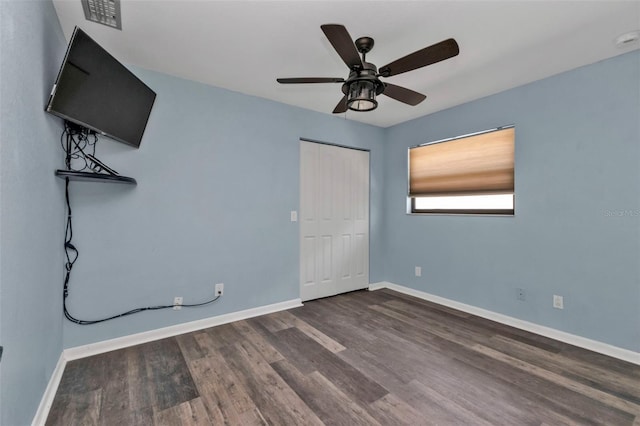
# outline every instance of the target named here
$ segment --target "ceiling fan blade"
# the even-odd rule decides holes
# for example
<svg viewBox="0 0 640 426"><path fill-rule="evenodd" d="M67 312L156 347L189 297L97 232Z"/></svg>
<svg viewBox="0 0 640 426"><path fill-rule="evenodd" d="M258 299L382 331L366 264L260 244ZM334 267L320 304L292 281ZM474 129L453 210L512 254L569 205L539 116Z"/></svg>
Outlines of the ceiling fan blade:
<svg viewBox="0 0 640 426"><path fill-rule="evenodd" d="M379 69L379 73L386 77L396 75L430 65L453 57L459 54L459 47L457 43L454 39L448 39L412 53L403 57L384 66Z"/></svg>
<svg viewBox="0 0 640 426"><path fill-rule="evenodd" d="M342 113L346 112L348 108L347 101L347 97L346 94L336 106L333 111L334 114L338 113Z"/></svg>
<svg viewBox="0 0 640 426"><path fill-rule="evenodd" d="M341 78L319 78L311 77L309 78L277 78L277 82L283 84L294 84L315 83L342 83L346 81Z"/></svg>
<svg viewBox="0 0 640 426"><path fill-rule="evenodd" d="M325 24L320 27L334 48L348 67L352 69L356 67L362 68L362 62L358 52L352 39L345 27L343 25L335 24Z"/></svg>
<svg viewBox="0 0 640 426"><path fill-rule="evenodd" d="M420 103L427 97L422 94L406 88L388 83L384 83L385 88L382 94L383 94L396 100L412 106L418 105Z"/></svg>

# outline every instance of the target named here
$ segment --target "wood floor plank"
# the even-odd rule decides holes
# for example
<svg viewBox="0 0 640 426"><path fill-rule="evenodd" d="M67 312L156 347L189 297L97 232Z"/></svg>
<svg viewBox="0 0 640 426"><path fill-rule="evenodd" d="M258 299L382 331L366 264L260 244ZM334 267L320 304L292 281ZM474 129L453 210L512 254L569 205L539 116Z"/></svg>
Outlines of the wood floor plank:
<svg viewBox="0 0 640 426"><path fill-rule="evenodd" d="M533 408L556 411L572 419L581 424L626 425L630 424L630 414L610 406L601 401L595 400L537 375L532 375L527 371L469 348L458 348L453 356L455 360L461 361L468 369L470 375L475 367L484 374L471 379L471 383L481 386L485 384L487 380L498 380L508 382L514 387L497 396L496 400L510 400L516 397L524 397L534 402ZM449 346L456 345L448 342ZM500 372L497 376L495 372Z"/></svg>
<svg viewBox="0 0 640 426"><path fill-rule="evenodd" d="M131 411L127 413L130 421L119 424L124 425L149 426L153 426L155 425L153 409L150 407L135 411ZM105 419L104 426L116 424L109 419Z"/></svg>
<svg viewBox="0 0 640 426"><path fill-rule="evenodd" d="M640 414L640 406L634 403L583 384L569 379L550 371L536 366L491 348L480 345L473 345L474 350L511 365L517 368L539 377L586 396L595 400L601 401L609 406L633 415L632 417Z"/></svg>
<svg viewBox="0 0 640 426"><path fill-rule="evenodd" d="M291 313L285 311L280 313L279 319L292 327L295 327L324 347L331 352L336 353L346 349L345 347L317 329L311 326L306 322L300 319Z"/></svg>
<svg viewBox="0 0 640 426"><path fill-rule="evenodd" d="M449 336L441 331L435 331L436 334L440 335L443 339L448 338L448 344L446 345L439 344L449 352L454 351L456 347L461 348L465 346L465 340L453 335ZM603 414L609 409L605 409L603 406L594 412L606 416L601 418L605 425L612 421L617 422L623 422L619 424L627 424L626 422L625 415L621 416L617 413L610 411L608 415ZM402 321L408 325L412 325L413 319L405 316L398 316ZM436 359L432 357L439 352L442 353L442 351L434 347L430 350L432 361ZM411 335L411 328L404 328L402 333L402 337L405 338L409 335ZM415 340L421 341L419 343L426 344L424 343L432 344L433 340L434 339L420 340L421 336L417 339L413 336ZM559 389L563 389L557 387L548 393L552 395ZM499 362L494 368L497 370L501 370ZM442 367L445 369L452 369L446 365ZM429 328L429 332L434 332L430 326ZM590 411L591 407L590 407L585 411ZM548 385L545 387L551 389ZM607 418L610 420L603 420ZM400 343L399 346L403 346ZM546 402L549 404L549 401ZM583 424L587 424L587 422Z"/></svg>
<svg viewBox="0 0 640 426"><path fill-rule="evenodd" d="M404 383L408 383L418 375L422 374L423 368L423 360L428 355L425 349L408 341L403 341L398 339L388 340L382 338L375 344L365 348L361 348L358 352L364 360L368 362L389 370L396 377Z"/></svg>
<svg viewBox="0 0 640 426"><path fill-rule="evenodd" d="M286 352L291 354L292 364L301 366L308 371L308 365L315 366L314 370L319 372L357 402L367 404L379 399L387 393L386 389L368 378L355 368L300 331L296 327L278 331L276 343L283 353Z"/></svg>
<svg viewBox="0 0 640 426"><path fill-rule="evenodd" d="M55 401L46 423L47 426L72 426L97 425L101 406L102 394L101 388L84 393L69 395L69 394L62 396Z"/></svg>
<svg viewBox="0 0 640 426"><path fill-rule="evenodd" d="M233 323L234 328L247 340L250 341L265 359L269 364L284 359L282 355L261 335L245 320Z"/></svg>
<svg viewBox="0 0 640 426"><path fill-rule="evenodd" d="M442 405L443 398L431 398L413 385L415 377L411 378L409 382L398 374L397 366L392 363L384 362L383 357L379 357L380 353L375 351L375 355L361 350L355 351L348 349L338 354L370 378L379 383L384 383L386 389L403 400L418 411L427 415L431 424L448 425L482 425L484 420L477 417L461 415L462 408L450 401Z"/></svg>
<svg viewBox="0 0 640 426"><path fill-rule="evenodd" d="M100 383L97 383L96 379L97 367L99 368L99 363L96 357L82 358L84 359L73 360L67 363L58 388L58 393L65 394L86 393L95 390L100 387Z"/></svg>
<svg viewBox="0 0 640 426"><path fill-rule="evenodd" d="M221 350L223 356L228 364L236 371L241 384L258 408L263 417L268 423L276 425L298 424L311 425L321 425L322 423L315 414L286 383L249 342L240 342L232 347L226 347Z"/></svg>
<svg viewBox="0 0 640 426"><path fill-rule="evenodd" d="M317 303L314 302L313 309L297 309L290 312L300 318L312 326L344 346L351 348L374 342L378 339L370 330L368 321L364 317L354 318L353 311L350 316L342 312L337 312L325 304Z"/></svg>
<svg viewBox="0 0 640 426"><path fill-rule="evenodd" d="M157 424L268 425L353 425L375 424L502 425L591 425L640 426L640 366L621 361L387 289L373 292L355 292L306 303L301 307L68 362L48 416L46 425L153 425Z"/></svg>
<svg viewBox="0 0 640 426"><path fill-rule="evenodd" d="M537 335L486 319L474 316L464 313L464 315L456 315L455 312L460 312L449 308L447 312L448 316L446 321L457 327L469 328L484 335L499 335L528 344L545 350L549 352L558 353L567 345L549 338ZM424 306L411 300L410 296L406 296L403 300L391 300L382 306L389 307L398 307L400 312L409 312L414 313L420 317L426 316L439 322L443 322L439 310L435 309L424 310ZM428 304L432 303L424 301Z"/></svg>
<svg viewBox="0 0 640 426"><path fill-rule="evenodd" d="M436 424L466 424L478 426L494 426L496 422L490 422L429 386L427 386L416 380L412 380L400 393L394 390L397 394L411 406L423 413L428 413L429 420Z"/></svg>
<svg viewBox="0 0 640 426"><path fill-rule="evenodd" d="M91 392L98 391L95 384L90 384L91 373L89 374L89 366L93 360L89 358L71 361L66 365L64 373L62 377L55 397L52 403L46 423L48 425L61 425L64 419L73 419L75 415L75 406L82 403L82 399L77 397L79 395L85 395Z"/></svg>
<svg viewBox="0 0 640 426"><path fill-rule="evenodd" d="M351 425L374 426L379 424L375 419L331 382L316 371L308 375L303 375L292 365L284 360L272 364L273 368L300 397L304 400L325 425Z"/></svg>
<svg viewBox="0 0 640 426"><path fill-rule="evenodd" d="M381 424L390 425L405 425L409 426L418 425L425 425L436 424L428 420L428 415L421 414L402 400L392 394L388 394L370 404L369 411Z"/></svg>
<svg viewBox="0 0 640 426"><path fill-rule="evenodd" d="M213 424L228 425L240 424L247 425L261 425L263 421L258 409L242 386L234 371L217 351L213 351L207 357L190 360L188 364L202 400Z"/></svg>
<svg viewBox="0 0 640 426"><path fill-rule="evenodd" d="M295 365L297 369L306 374L316 371L316 365L305 355L304 351L302 351L283 340L274 333L270 332L261 322L250 319L249 322L256 332L260 334L264 339L290 362Z"/></svg>
<svg viewBox="0 0 640 426"><path fill-rule="evenodd" d="M201 347L217 349L228 346L233 346L236 342L238 338L238 334L237 331L232 324L224 324L222 325L205 329L195 337Z"/></svg>
<svg viewBox="0 0 640 426"><path fill-rule="evenodd" d="M257 318L256 320L260 322L265 328L271 332L275 332L289 328L294 326L286 322L282 317L282 312L277 312L271 314L265 315Z"/></svg>
<svg viewBox="0 0 640 426"><path fill-rule="evenodd" d="M596 366L626 375L640 383L640 364L635 364L610 357L596 352L590 351L571 345L560 342L563 346L560 352L566 357L584 362L588 364Z"/></svg>
<svg viewBox="0 0 640 426"><path fill-rule="evenodd" d="M199 396L183 355L175 339L169 338L151 342L142 346L144 357L147 377L154 385L151 389L151 397L154 410L163 410L172 406L194 399Z"/></svg>
<svg viewBox="0 0 640 426"><path fill-rule="evenodd" d="M429 301L423 299L419 299L412 296L408 295L388 289L383 289L382 292L390 296L390 301L399 301L420 307L421 308L426 311L440 313L447 317L451 317L468 318L474 315L455 309Z"/></svg>
<svg viewBox="0 0 640 426"><path fill-rule="evenodd" d="M193 333L188 333L176 336L175 337L177 343L185 359L194 359L201 358L207 355L208 353L207 347L203 348L199 343L195 336L202 333L195 332Z"/></svg>
<svg viewBox="0 0 640 426"><path fill-rule="evenodd" d="M127 395L129 402L129 409L135 416L146 417L151 413L151 419L153 414L152 410L153 404L152 392L156 385L148 375L146 367L145 353L142 349L143 345L122 349L123 358L127 361L127 385L128 383Z"/></svg>
<svg viewBox="0 0 640 426"><path fill-rule="evenodd" d="M450 342L445 345L440 337L436 336L429 337L429 333L421 332L413 327L406 325L399 329L399 333L381 330L379 337L384 344L379 345L381 349L375 354L381 357L379 361L368 359L370 365L377 362L382 363L386 359L406 358L407 365L393 365L396 373L405 369L404 378L409 380L416 378L430 384L437 383L436 379L444 372L440 386L444 386L443 391L453 395L467 393L472 395L472 399L483 400L483 395L490 396L497 390L489 388L479 389L472 394L474 383L479 382L485 385L497 386L495 381L496 377L489 375L480 379L475 375L471 378L468 371L453 358L463 347L455 343ZM501 400L509 400L513 401L512 394L517 394L518 390L514 388L504 389L504 384L500 384L502 391L493 398L496 402L491 405L499 408ZM520 406L520 411L515 412L511 420L521 422L528 410L526 398L519 400L516 405ZM390 389L395 393L410 401L412 397L397 386ZM429 364L420 362L420 356L429 358ZM508 412L510 407L497 411L496 415L502 412ZM444 418L451 417L455 418L455 415L443 413ZM398 354L396 348L402 348L404 354ZM420 407L432 411L433 407ZM450 375L451 370L456 372L455 376ZM411 357L414 353L417 354L412 361ZM553 416L556 420L563 416ZM454 423L469 422L461 420ZM358 351L359 355L367 352ZM411 403L416 402L420 405L418 401L412 400ZM384 382L389 382L388 377ZM497 420L492 418L492 423Z"/></svg>
<svg viewBox="0 0 640 426"><path fill-rule="evenodd" d="M448 411L453 412L452 408L461 407L466 411L474 413L484 421L495 424L513 425L520 424L535 424L536 416L525 410L523 406L512 399L510 394L502 392L494 385L493 381L479 382L474 381L468 370L452 359L444 360L433 359L434 362L423 366L420 373L409 388L418 389L424 394L433 396L429 389L449 401L449 405L441 406ZM455 371L455 375L450 374L451 370ZM463 413L456 413L455 417Z"/></svg>
<svg viewBox="0 0 640 426"><path fill-rule="evenodd" d="M496 334L497 330L484 324L479 324L476 318L470 320L469 317L463 317L447 314L447 320L443 322L443 314L436 310L426 310L422 307L418 306L414 306L404 301L397 301L391 300L379 306L390 309L420 322L427 321L444 326L449 330L461 333L465 336L473 335L479 339L483 340Z"/></svg>
<svg viewBox="0 0 640 426"><path fill-rule="evenodd" d="M553 405L547 402L525 397L515 392L515 388L511 387L490 378L481 387L472 382L470 390L467 380L454 386L440 378L432 378L428 380L424 379L412 381L409 385L410 389L427 400L435 402L440 410L445 409L450 418L442 423L447 424L499 425L530 424L547 421L555 425L584 425L589 423L585 418L569 417L565 415ZM422 400L412 399L420 405ZM470 377L467 370L465 377ZM429 413L433 408L429 407Z"/></svg>
<svg viewBox="0 0 640 426"><path fill-rule="evenodd" d="M624 374L597 366L586 363L582 361L568 358L560 354L552 354L529 345L500 336L493 336L492 341L492 348L514 357L552 372L569 377L574 380L608 393L619 398L627 400L640 406L640 381L628 374Z"/></svg>
<svg viewBox="0 0 640 426"><path fill-rule="evenodd" d="M156 426L210 426L214 424L209 417L202 401L200 398L196 398L155 413L154 422Z"/></svg>
<svg viewBox="0 0 640 426"><path fill-rule="evenodd" d="M364 375L370 379L378 383L384 383L385 389L390 390L394 389L407 383L409 379L401 372L396 368L373 354L361 348L357 350L348 349L337 354L340 358L360 371Z"/></svg>
<svg viewBox="0 0 640 426"><path fill-rule="evenodd" d="M105 354L102 361L103 367L103 374L101 398L101 405L99 417L99 424L119 423L120 424L129 423L130 417L128 387L128 359L115 351Z"/></svg>
<svg viewBox="0 0 640 426"><path fill-rule="evenodd" d="M533 418L553 424L578 424L583 425L600 423L594 420L604 407L593 407L590 401L571 391L560 388L544 380L533 380L525 374L521 376L520 371L510 368L506 368L498 362L485 357L473 357L473 361L460 361L456 358L465 358L457 354L454 362L459 365L453 368L457 371L462 369L465 373L466 381L479 390L479 395L490 395L493 401L499 402L495 406L505 403L515 406ZM615 417L608 420L620 421L620 417Z"/></svg>
<svg viewBox="0 0 640 426"><path fill-rule="evenodd" d="M403 313L401 308L397 309L393 309L385 305L377 305L370 308L382 314L402 322L406 326L410 326L416 329L427 328L430 333L462 345L466 345L470 342L477 343L483 343L487 342L491 335L487 333L478 333L473 330L470 330L457 324L446 323L434 318L413 318L405 313Z"/></svg>

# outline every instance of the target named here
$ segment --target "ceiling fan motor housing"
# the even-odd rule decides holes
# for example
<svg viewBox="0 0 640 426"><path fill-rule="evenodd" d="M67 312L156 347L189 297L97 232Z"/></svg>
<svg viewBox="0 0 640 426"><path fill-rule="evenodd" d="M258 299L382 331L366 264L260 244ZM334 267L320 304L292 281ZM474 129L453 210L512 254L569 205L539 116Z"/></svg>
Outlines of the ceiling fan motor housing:
<svg viewBox="0 0 640 426"><path fill-rule="evenodd" d="M373 38L369 37L361 37L357 39L354 43L356 47L359 52L365 54L369 52L373 47L374 46L374 42Z"/></svg>
<svg viewBox="0 0 640 426"><path fill-rule="evenodd" d="M348 78L342 86L342 92L346 95L348 95L351 84L358 81L369 81L373 83L376 91L376 95L380 95L384 90L384 85L377 76L377 68L373 63L363 62L363 68L361 69L351 71Z"/></svg>
<svg viewBox="0 0 640 426"><path fill-rule="evenodd" d="M374 110L378 104L376 96L381 94L384 90L385 86L377 77L377 69L375 65L366 62L362 62L362 68L358 68L351 71L349 77L343 85L342 90L347 97L347 105L349 109L362 112Z"/></svg>

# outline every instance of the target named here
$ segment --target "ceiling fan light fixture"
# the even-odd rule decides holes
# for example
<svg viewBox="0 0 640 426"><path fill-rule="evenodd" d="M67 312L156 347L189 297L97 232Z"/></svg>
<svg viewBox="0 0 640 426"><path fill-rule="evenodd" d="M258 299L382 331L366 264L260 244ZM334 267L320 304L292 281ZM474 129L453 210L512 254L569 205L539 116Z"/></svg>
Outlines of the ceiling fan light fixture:
<svg viewBox="0 0 640 426"><path fill-rule="evenodd" d="M351 83L349 87L348 100L347 102L348 108L354 111L359 111L364 112L373 110L377 108L378 104L376 100L376 94L377 90L376 85L373 81L365 80L358 80Z"/></svg>
<svg viewBox="0 0 640 426"><path fill-rule="evenodd" d="M375 110L378 105L376 97L381 94L408 105L415 106L425 100L425 95L403 87L381 81L379 77L389 77L417 69L451 58L459 54L459 47L456 41L451 38L421 49L394 61L382 67L380 74L375 64L366 62L366 55L374 47L374 40L370 37L360 37L353 42L346 28L339 24L325 24L320 27L329 41L349 69L349 76L346 80L341 78L312 77L292 78L276 78L277 82L281 84L320 83L342 83L341 91L344 95L333 110L334 114L344 113L349 109L363 112Z"/></svg>

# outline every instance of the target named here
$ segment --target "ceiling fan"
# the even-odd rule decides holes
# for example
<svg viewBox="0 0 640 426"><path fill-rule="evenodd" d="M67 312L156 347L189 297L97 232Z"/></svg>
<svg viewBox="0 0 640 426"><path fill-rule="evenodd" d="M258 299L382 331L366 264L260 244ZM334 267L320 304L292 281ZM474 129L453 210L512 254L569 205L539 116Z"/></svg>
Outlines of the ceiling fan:
<svg viewBox="0 0 640 426"><path fill-rule="evenodd" d="M332 113L342 113L350 109L356 111L373 111L377 106L376 96L383 94L398 101L414 106L423 101L427 96L406 88L381 81L378 77L389 77L430 65L450 58L459 54L459 47L456 41L450 38L407 55L382 67L378 70L375 65L366 61L366 54L374 47L374 40L370 37L360 37L354 42L344 26L337 24L325 24L320 27L331 44L349 68L350 72L347 79L337 78L278 78L277 81L282 84L319 83L343 83L342 88L344 95ZM363 55L361 59L358 51Z"/></svg>

